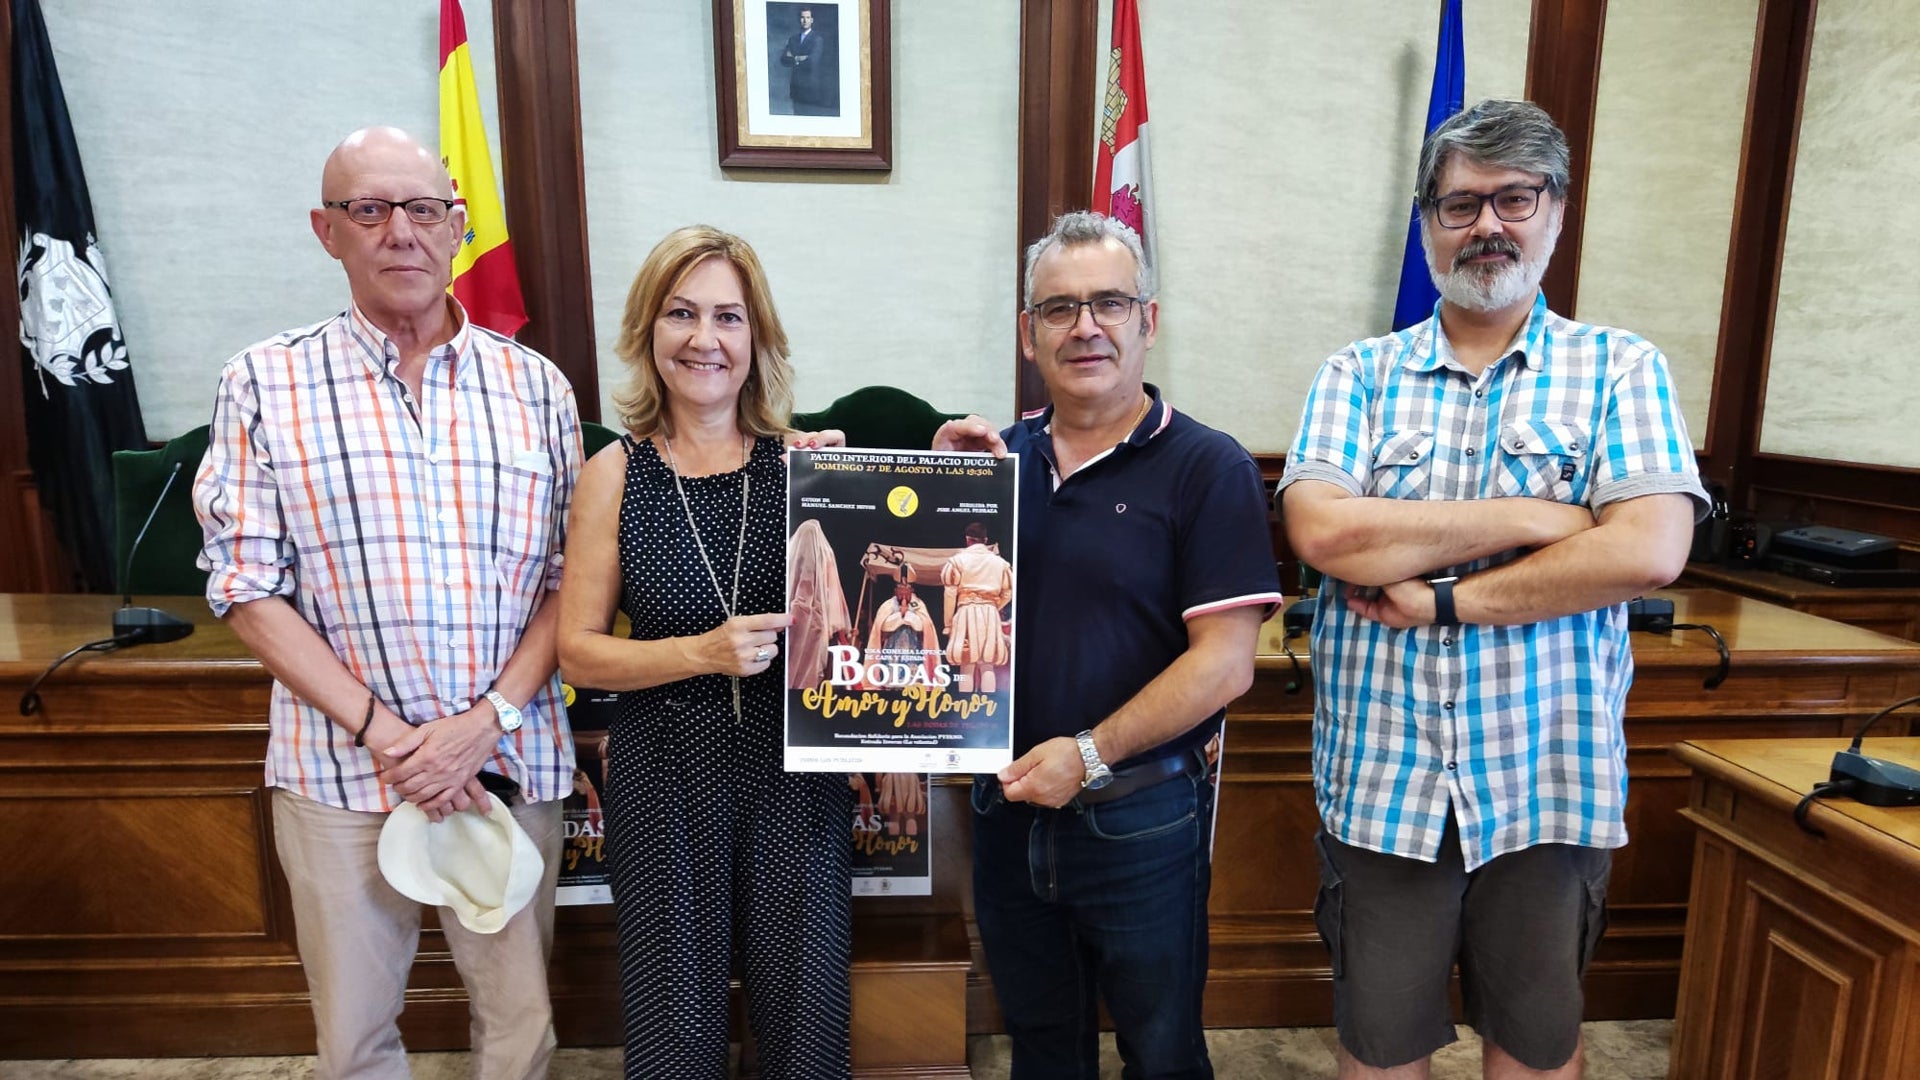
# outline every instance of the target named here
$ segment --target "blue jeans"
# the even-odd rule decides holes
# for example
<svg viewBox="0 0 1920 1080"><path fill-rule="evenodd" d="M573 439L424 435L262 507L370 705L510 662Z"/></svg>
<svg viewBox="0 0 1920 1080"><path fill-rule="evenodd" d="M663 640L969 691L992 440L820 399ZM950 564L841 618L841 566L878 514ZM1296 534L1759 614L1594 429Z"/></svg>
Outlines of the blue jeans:
<svg viewBox="0 0 1920 1080"><path fill-rule="evenodd" d="M1214 789L1205 777L1180 776L1108 803L1051 810L1007 801L993 776L978 775L972 788L974 897L985 956L1012 1044L1011 1080L1098 1080L1098 1002L1103 999L1112 1017L1127 1079L1213 1077L1200 1016L1208 962L1207 902L1210 886L1209 836Z"/></svg>

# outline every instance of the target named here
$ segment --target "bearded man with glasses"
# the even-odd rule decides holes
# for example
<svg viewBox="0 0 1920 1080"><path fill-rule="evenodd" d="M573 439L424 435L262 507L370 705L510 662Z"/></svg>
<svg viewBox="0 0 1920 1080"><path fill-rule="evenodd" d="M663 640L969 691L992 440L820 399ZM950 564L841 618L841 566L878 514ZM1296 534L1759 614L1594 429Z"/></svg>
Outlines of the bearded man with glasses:
<svg viewBox="0 0 1920 1080"><path fill-rule="evenodd" d="M1581 976L1603 931L1611 850L1624 845L1627 766L1622 716L1633 669L1624 601L1671 582L1684 567L1694 521L1708 506L1662 353L1629 332L1574 322L1550 311L1539 289L1562 225L1568 182L1568 144L1554 121L1530 102L1484 101L1434 130L1420 153L1418 188L1424 247L1440 298L1430 319L1391 335L1358 341L1327 360L1314 381L1280 486L1284 523L1295 553L1326 575L1312 637L1316 699L1314 758L1322 887L1315 919L1331 954L1342 1077L1426 1077L1429 1055L1455 1038L1448 1011L1448 977L1458 961L1468 1022L1481 1034L1488 1078L1580 1076Z"/></svg>
<svg viewBox="0 0 1920 1080"><path fill-rule="evenodd" d="M582 454L574 394L557 367L511 340L473 325L447 290L465 220L440 159L396 128L368 128L347 137L326 160L311 228L347 276L352 304L338 315L243 349L222 370L206 454L194 486L209 604L273 675L265 785L271 789L275 845L290 886L296 934L317 1028L319 1078L407 1076L397 1020L418 941L422 907L387 884L375 858L383 824L404 799L436 821L503 803L540 852L546 868L531 903L491 935L473 931L443 906L439 924L470 996L475 1076L513 1080L544 1078L555 1043L546 979L561 836L561 800L573 790L574 754L558 681L555 627L564 523Z"/></svg>

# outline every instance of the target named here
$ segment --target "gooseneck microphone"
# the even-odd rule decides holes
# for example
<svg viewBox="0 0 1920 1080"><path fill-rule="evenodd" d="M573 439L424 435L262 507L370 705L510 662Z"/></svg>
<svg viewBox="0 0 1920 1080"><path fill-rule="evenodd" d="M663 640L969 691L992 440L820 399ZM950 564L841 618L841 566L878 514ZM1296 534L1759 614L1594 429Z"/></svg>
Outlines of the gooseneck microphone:
<svg viewBox="0 0 1920 1080"><path fill-rule="evenodd" d="M184 464L176 461L139 532L130 546L122 574L123 606L114 613L112 622L113 636L77 646L52 662L24 691L19 704L20 715L29 716L39 711L42 704L38 689L50 675L69 660L84 652L109 652L128 645L169 642L189 636L194 630L193 623L156 608L132 606L129 578L135 554Z"/></svg>
<svg viewBox="0 0 1920 1080"><path fill-rule="evenodd" d="M1920 770L1906 764L1869 756L1862 752L1862 742L1867 732L1878 721L1896 710L1920 703L1920 694L1900 700L1873 714L1858 730L1848 747L1834 755L1828 780L1817 785L1796 810L1796 819L1804 829L1817 835L1824 835L1806 821L1807 806L1815 798L1831 795L1850 796L1864 805L1886 807L1920 805Z"/></svg>
<svg viewBox="0 0 1920 1080"><path fill-rule="evenodd" d="M122 576L123 591L123 607L114 613L112 625L115 638L130 637L126 644L170 642L190 635L194 628L192 623L157 608L133 606L131 596L131 568L138 550L184 463L176 461L143 525L130 546Z"/></svg>

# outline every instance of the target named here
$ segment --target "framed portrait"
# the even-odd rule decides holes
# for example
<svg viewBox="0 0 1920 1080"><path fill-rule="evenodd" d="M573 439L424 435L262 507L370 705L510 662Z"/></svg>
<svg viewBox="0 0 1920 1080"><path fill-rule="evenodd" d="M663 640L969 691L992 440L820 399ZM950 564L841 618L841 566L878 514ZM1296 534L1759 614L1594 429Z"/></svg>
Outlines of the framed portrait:
<svg viewBox="0 0 1920 1080"><path fill-rule="evenodd" d="M738 167L888 170L891 164L889 0L714 0L719 163L724 167Z"/></svg>

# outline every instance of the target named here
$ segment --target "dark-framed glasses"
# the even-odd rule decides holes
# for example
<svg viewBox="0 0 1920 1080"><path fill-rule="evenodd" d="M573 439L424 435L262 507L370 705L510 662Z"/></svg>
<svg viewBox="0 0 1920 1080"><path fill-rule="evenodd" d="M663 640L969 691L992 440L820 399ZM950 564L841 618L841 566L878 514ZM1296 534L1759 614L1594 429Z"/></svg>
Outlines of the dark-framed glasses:
<svg viewBox="0 0 1920 1080"><path fill-rule="evenodd" d="M1051 329L1068 329L1076 325L1082 307L1089 309L1096 324L1109 327L1121 325L1128 321L1134 306L1142 300L1138 296L1115 295L1098 297L1088 300L1078 300L1067 298L1051 298L1035 304L1031 309L1041 325Z"/></svg>
<svg viewBox="0 0 1920 1080"><path fill-rule="evenodd" d="M1541 193L1546 189L1546 184L1512 186L1489 195L1464 193L1445 196L1433 201L1435 218L1442 227L1450 229L1466 228L1478 221L1484 204L1491 202L1496 216L1502 221L1512 223L1526 221L1535 215L1539 206Z"/></svg>
<svg viewBox="0 0 1920 1080"><path fill-rule="evenodd" d="M386 223L394 209L403 209L411 222L422 225L437 224L446 220L455 201L433 197L420 197L399 201L368 197L323 202L323 208L341 208L354 223L370 226Z"/></svg>

